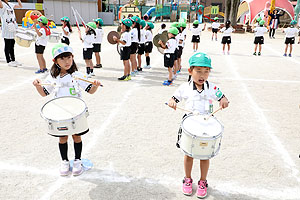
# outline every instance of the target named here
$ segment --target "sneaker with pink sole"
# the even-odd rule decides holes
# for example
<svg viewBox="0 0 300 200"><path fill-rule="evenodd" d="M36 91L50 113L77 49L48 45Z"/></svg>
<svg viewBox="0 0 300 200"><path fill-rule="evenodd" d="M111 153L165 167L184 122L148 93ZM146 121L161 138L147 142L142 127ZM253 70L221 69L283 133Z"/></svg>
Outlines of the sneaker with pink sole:
<svg viewBox="0 0 300 200"><path fill-rule="evenodd" d="M73 165L73 171L72 169L73 176L78 176L82 174L84 170L82 164L81 160L77 159L75 159Z"/></svg>
<svg viewBox="0 0 300 200"><path fill-rule="evenodd" d="M207 188L208 186L207 181L200 180L198 183L197 192L197 197L200 198L205 198L207 195Z"/></svg>
<svg viewBox="0 0 300 200"><path fill-rule="evenodd" d="M190 178L184 178L183 181L183 188L182 186L183 193L184 195L188 195L188 196L192 195L192 184L193 180Z"/></svg>

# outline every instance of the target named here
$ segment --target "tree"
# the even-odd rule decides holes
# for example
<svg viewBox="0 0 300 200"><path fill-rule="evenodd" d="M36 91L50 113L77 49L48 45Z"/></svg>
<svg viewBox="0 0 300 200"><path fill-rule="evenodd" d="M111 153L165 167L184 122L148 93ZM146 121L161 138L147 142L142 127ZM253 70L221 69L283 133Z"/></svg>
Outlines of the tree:
<svg viewBox="0 0 300 200"><path fill-rule="evenodd" d="M238 9L240 2L240 0L225 0L225 21L230 20L232 24L232 25L236 25L237 23L237 15Z"/></svg>

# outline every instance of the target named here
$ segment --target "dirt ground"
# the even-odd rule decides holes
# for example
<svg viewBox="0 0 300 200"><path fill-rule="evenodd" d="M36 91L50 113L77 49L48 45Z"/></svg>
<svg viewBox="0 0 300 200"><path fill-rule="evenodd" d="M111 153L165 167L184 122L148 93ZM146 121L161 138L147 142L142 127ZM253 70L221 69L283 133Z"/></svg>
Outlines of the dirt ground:
<svg viewBox="0 0 300 200"><path fill-rule="evenodd" d="M38 65L34 51L34 42L29 49L15 45L16 59L24 64L19 67L8 67L5 62L0 62L0 103L1 117L0 121L2 144L0 148L0 199L134 199L138 200L167 199L196 199L196 183L199 178L199 161L195 160L192 175L194 182L194 193L191 198L184 196L181 191L183 176L183 154L175 145L183 112L173 110L164 105L179 85L187 81L188 58L193 54L190 34L189 30L183 54L183 69L171 86L161 85L167 76L167 69L163 67L163 55L154 48L151 57L151 69L145 70L128 82L121 82L116 79L123 75L123 67L115 46L107 43L106 34L117 27L106 26L101 55L103 68L95 70L96 78L105 86L92 95L84 93L83 98L89 109L90 115L88 119L90 132L83 136L83 147L82 158L91 160L94 166L79 177L59 177L60 156L58 148L58 139L47 135L43 128L45 122L40 116L40 109L52 96L41 98L31 83L36 78L44 79L48 74L35 75ZM299 105L300 45L294 45L293 58L283 57L284 45L284 34L277 30L276 39L269 39L266 34L261 57L252 55L254 34L233 34L231 55L222 55L219 33L219 41L211 41L211 32L203 31L199 51L205 52L211 56L213 69L208 80L217 84L230 101L229 108L217 113L216 117L225 126L220 153L212 159L208 176L208 200L300 199L300 162ZM75 28L70 40L75 52L75 59L80 71L85 72L85 65L82 55L82 46ZM55 45L49 42L44 55L49 69L52 64L51 48ZM69 159L74 157L73 141L69 138ZM4 58L4 52L1 48L0 57ZM5 46L1 38L1 47ZM156 24L156 32L160 24Z"/></svg>

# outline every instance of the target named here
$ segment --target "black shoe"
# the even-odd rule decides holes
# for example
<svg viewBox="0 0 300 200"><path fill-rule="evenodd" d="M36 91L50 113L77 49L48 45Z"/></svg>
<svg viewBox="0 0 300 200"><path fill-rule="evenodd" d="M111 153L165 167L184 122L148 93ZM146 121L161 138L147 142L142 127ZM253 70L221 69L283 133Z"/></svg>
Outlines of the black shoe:
<svg viewBox="0 0 300 200"><path fill-rule="evenodd" d="M125 80L127 76L121 76L123 77L118 78L118 80Z"/></svg>
<svg viewBox="0 0 300 200"><path fill-rule="evenodd" d="M252 54L256 56L257 55L255 51L254 53Z"/></svg>
<svg viewBox="0 0 300 200"><path fill-rule="evenodd" d="M94 68L102 68L102 64L96 64L98 65L94 66Z"/></svg>
<svg viewBox="0 0 300 200"><path fill-rule="evenodd" d="M142 71L142 68L140 67L136 69L139 71Z"/></svg>
<svg viewBox="0 0 300 200"><path fill-rule="evenodd" d="M262 55L261 54L261 52L258 52L258 56Z"/></svg>
<svg viewBox="0 0 300 200"><path fill-rule="evenodd" d="M274 35L272 38L275 39Z"/></svg>

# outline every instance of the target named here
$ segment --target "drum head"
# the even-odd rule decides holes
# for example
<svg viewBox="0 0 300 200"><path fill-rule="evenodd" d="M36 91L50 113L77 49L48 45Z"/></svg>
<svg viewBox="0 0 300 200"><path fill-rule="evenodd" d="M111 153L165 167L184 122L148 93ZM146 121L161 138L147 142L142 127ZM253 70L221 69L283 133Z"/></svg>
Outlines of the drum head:
<svg viewBox="0 0 300 200"><path fill-rule="evenodd" d="M107 35L107 39L110 44L116 44L117 42L113 40L113 38L114 36L118 38L119 40L120 38L120 34L119 33L115 31L113 31L109 32L109 34Z"/></svg>
<svg viewBox="0 0 300 200"><path fill-rule="evenodd" d="M162 40L160 38L161 34L158 34L154 36L153 40L153 44L157 47L162 47L160 46L162 45L158 44L159 40Z"/></svg>
<svg viewBox="0 0 300 200"><path fill-rule="evenodd" d="M162 54L164 54L164 49L161 47L157 47L158 51Z"/></svg>
<svg viewBox="0 0 300 200"><path fill-rule="evenodd" d="M42 117L47 118L45 119L56 121L67 120L75 117L81 114L85 111L86 105L84 101L82 99L74 97L61 97L59 98L53 99L49 101L42 107L41 112Z"/></svg>
<svg viewBox="0 0 300 200"><path fill-rule="evenodd" d="M32 36L27 35L22 33L18 33L17 32L16 37L20 38L24 40L30 41L33 40Z"/></svg>
<svg viewBox="0 0 300 200"><path fill-rule="evenodd" d="M197 115L192 115L185 118L184 118L181 127L182 125L182 128L185 132L195 136L209 138L211 138L220 134L223 132L223 127L217 119L213 117L211 117L207 120L203 119L207 116Z"/></svg>

